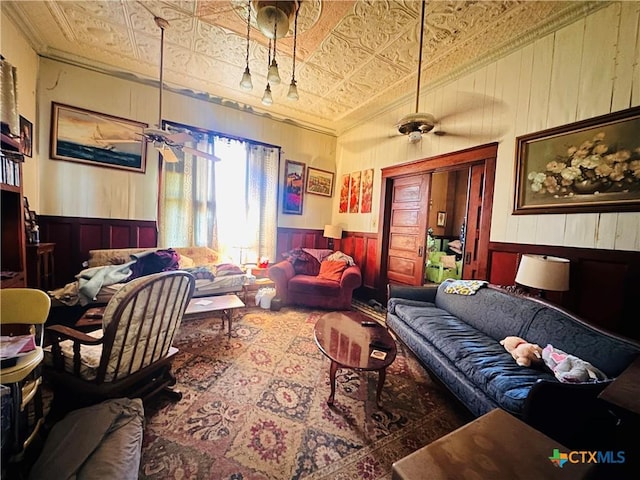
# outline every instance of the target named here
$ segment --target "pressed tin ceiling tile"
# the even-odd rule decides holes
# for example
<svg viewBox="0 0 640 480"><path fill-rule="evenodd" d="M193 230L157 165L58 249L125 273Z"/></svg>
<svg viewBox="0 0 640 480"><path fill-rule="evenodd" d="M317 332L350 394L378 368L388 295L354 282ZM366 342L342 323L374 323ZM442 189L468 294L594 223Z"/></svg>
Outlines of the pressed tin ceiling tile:
<svg viewBox="0 0 640 480"><path fill-rule="evenodd" d="M159 65L159 30L152 18L156 15L170 21L165 37L165 80L169 87L238 103L239 108L247 105L257 112L263 112L330 132L342 131L402 98L414 97L418 58L420 2L412 0L354 0L344 1L304 0L301 4L298 22L296 73L300 98L297 103L286 100L286 89L290 80L293 46L292 35L278 40L277 59L284 84L274 88L274 104L267 108L260 103L266 80L268 41L252 23L249 58L255 88L250 92L239 89L239 81L245 66L247 0L186 0L142 1L132 0L32 1L26 2L2 0L0 6L32 42L33 46L40 55L98 69L157 82ZM494 55L502 55L535 39L537 35L559 28L608 4L603 2L499 0L449 1L427 2L422 76L424 88L479 65Z"/></svg>

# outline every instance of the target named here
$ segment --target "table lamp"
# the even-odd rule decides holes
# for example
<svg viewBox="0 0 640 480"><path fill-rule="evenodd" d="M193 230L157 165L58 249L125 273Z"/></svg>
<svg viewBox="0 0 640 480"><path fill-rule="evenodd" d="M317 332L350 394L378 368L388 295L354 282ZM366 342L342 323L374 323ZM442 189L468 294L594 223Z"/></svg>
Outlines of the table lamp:
<svg viewBox="0 0 640 480"><path fill-rule="evenodd" d="M342 238L342 227L335 225L325 225L323 235L324 237L328 238L328 248L332 250L334 249L334 239L338 239Z"/></svg>
<svg viewBox="0 0 640 480"><path fill-rule="evenodd" d="M545 299L545 291L565 291L569 290L569 277L570 261L564 258L542 255L523 254L521 259L515 279L516 283L539 290L539 296Z"/></svg>

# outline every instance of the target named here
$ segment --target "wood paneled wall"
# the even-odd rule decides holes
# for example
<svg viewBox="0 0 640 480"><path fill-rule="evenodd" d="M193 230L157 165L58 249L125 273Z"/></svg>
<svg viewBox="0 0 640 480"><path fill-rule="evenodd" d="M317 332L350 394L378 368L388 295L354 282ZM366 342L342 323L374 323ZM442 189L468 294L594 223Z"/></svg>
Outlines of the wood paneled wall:
<svg viewBox="0 0 640 480"><path fill-rule="evenodd" d="M640 252L491 242L489 246L489 282L498 285L513 285L521 254L527 253L552 255L567 258L571 261L570 291L562 293L549 292L548 299L593 324L631 338L640 339L640 324L637 320L640 304ZM73 280L92 249L148 247L157 246L157 227L154 221L47 216L39 216L42 242L55 242L56 287L60 287ZM339 250L352 257L362 270L363 286L356 292L358 299L383 298L386 285L381 285L377 249L378 242L377 233L344 232L343 238L334 242L334 249ZM322 236L323 230L286 228L279 228L277 239L278 258L271 261L280 261L283 253L296 247L313 248L327 248L327 239Z"/></svg>
<svg viewBox="0 0 640 480"><path fill-rule="evenodd" d="M527 253L562 257L570 260L570 290L566 292L547 292L548 299L591 323L608 330L636 339L640 339L640 323L638 317L640 310L640 252L550 246L491 242L489 248L489 283L500 285L514 285L515 278L521 255Z"/></svg>
<svg viewBox="0 0 640 480"><path fill-rule="evenodd" d="M157 247L157 227L155 221L90 218L54 216L40 215L38 219L41 233L41 241L55 243L55 269L56 287L61 287L68 283L73 281L75 276L83 269L82 263L88 259L89 251L94 249L148 247Z"/></svg>

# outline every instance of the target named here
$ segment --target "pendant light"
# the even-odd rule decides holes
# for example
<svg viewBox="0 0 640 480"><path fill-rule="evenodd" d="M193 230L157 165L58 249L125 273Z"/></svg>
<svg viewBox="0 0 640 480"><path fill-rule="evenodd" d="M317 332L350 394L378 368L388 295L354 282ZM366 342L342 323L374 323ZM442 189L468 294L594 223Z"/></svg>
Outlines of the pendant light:
<svg viewBox="0 0 640 480"><path fill-rule="evenodd" d="M273 50L273 58L272 58L269 66L267 79L270 84L276 85L281 83L281 77L280 79L276 58L276 54L277 32L277 22L274 22L274 27Z"/></svg>
<svg viewBox="0 0 640 480"><path fill-rule="evenodd" d="M295 77L296 51L297 35L297 31L298 15L299 9L300 8L296 9L294 25L294 41L293 48L292 71L292 77L287 96L288 99L295 101L299 99Z"/></svg>
<svg viewBox="0 0 640 480"><path fill-rule="evenodd" d="M270 85L271 84L267 83L262 99L262 103L265 105L272 105L273 101Z"/></svg>
<svg viewBox="0 0 640 480"><path fill-rule="evenodd" d="M247 25L246 48L246 67L244 72L240 83L240 87L246 90L252 90L253 86L249 66L249 58L250 36L250 25L251 7L249 2L247 8Z"/></svg>

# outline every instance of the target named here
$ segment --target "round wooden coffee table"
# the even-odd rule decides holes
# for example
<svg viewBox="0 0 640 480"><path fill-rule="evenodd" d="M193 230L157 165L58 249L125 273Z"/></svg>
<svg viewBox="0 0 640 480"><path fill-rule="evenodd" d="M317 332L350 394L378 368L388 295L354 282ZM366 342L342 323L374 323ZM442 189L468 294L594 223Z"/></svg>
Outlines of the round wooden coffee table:
<svg viewBox="0 0 640 480"><path fill-rule="evenodd" d="M335 379L338 368L348 368L361 371L378 371L379 375L376 399L377 404L380 405L380 397L386 374L386 369L395 359L397 351L395 342L385 327L376 322L374 326L362 326L363 321L371 320L357 313L348 314L337 312L332 312L322 316L315 325L314 330L315 341L323 354L331 360L330 371L330 382L331 392L326 404L333 405L335 393Z"/></svg>

